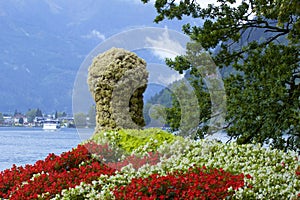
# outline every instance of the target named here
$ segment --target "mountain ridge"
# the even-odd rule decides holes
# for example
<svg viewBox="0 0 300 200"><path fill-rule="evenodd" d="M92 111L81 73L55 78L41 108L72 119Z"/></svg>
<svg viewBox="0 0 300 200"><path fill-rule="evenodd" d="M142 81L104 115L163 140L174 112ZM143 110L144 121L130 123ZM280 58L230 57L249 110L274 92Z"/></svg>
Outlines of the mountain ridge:
<svg viewBox="0 0 300 200"><path fill-rule="evenodd" d="M155 14L153 8L142 4L125 3L119 0L108 1L96 1L74 2L69 0L61 1L12 0L12 1L0 1L0 26L2 27L0 31L0 64L1 68L0 77L1 82L0 91L0 112L14 112L15 109L25 112L31 108L39 108L46 112L65 111L63 112L72 113L72 93L75 76L80 65L91 50L108 36L115 34L129 27L151 25Z"/></svg>

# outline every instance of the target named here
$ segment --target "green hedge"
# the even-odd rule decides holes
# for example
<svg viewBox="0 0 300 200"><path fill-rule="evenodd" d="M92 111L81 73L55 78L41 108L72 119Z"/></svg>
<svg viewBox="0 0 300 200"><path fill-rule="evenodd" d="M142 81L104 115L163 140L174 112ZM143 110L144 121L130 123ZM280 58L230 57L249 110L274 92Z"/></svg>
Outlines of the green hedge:
<svg viewBox="0 0 300 200"><path fill-rule="evenodd" d="M127 129L123 129L116 131L105 131L94 134L94 136L90 139L100 144L104 144L108 143L114 148L120 148L129 154L135 152L143 153L144 152L153 152L164 143L171 143L180 137L175 136L170 133L160 129L156 128L151 128L143 130Z"/></svg>

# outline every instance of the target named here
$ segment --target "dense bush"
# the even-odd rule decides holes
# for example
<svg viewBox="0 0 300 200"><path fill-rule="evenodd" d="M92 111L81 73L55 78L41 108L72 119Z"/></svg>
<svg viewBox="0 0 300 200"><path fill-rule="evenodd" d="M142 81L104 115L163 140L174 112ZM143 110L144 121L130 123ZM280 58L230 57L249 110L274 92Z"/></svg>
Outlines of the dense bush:
<svg viewBox="0 0 300 200"><path fill-rule="evenodd" d="M92 139L94 141L101 144L110 144L111 147L118 148L125 151L124 153L143 152L154 152L164 143L171 143L177 139L181 139L167 132L157 128L152 128L150 129L141 130L129 129L124 129L117 131L108 131L100 132L94 135Z"/></svg>

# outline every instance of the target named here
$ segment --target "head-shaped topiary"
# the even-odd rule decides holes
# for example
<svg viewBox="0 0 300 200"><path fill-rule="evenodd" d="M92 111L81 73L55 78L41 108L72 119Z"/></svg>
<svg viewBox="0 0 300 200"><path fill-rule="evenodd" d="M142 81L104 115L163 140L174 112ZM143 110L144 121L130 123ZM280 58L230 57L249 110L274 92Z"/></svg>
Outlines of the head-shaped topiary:
<svg viewBox="0 0 300 200"><path fill-rule="evenodd" d="M143 116L143 94L147 86L148 74L146 67L146 63L143 59L139 58L136 54L126 50L118 48L113 48L94 58L92 65L89 67L88 82L89 87L96 104L96 131L117 129L121 128L138 129L144 126L145 124Z"/></svg>

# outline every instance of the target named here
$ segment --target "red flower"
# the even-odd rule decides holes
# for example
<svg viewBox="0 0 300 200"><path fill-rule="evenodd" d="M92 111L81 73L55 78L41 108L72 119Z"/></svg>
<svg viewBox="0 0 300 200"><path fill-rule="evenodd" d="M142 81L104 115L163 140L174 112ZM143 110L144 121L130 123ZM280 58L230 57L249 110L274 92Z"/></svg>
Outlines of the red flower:
<svg viewBox="0 0 300 200"><path fill-rule="evenodd" d="M126 186L117 187L113 190L116 199L196 199L223 199L232 195L234 193L228 191L229 186L236 190L241 187L244 187L244 174L234 175L219 169L211 169L209 170L204 167L202 168L192 168L185 172L178 171L164 176L160 176L157 174L153 174L146 178L138 178L132 179L131 183ZM247 178L252 176L245 175Z"/></svg>
<svg viewBox="0 0 300 200"><path fill-rule="evenodd" d="M78 145L77 148L65 153L63 153L59 156L53 154L49 154L44 161L39 160L33 165L27 165L25 167L16 167L15 165L10 169L1 172L0 177L0 198L21 199L35 199L41 194L49 192L49 195L44 199L48 199L61 192L62 189L74 187L82 182L90 183L92 181L96 179L102 174L107 174L109 175L114 174L115 170L101 163L97 160L92 159L91 154L84 145ZM95 149L101 149L103 146L92 143L88 145L94 146ZM79 166L83 161L90 164L83 166ZM42 173L33 179L31 179L33 174L37 174ZM23 184L23 182L27 182L27 184Z"/></svg>

